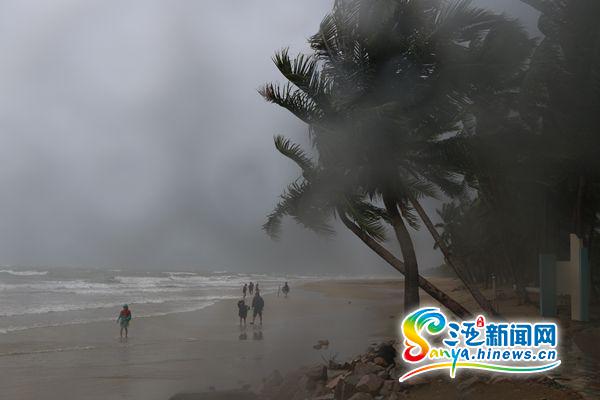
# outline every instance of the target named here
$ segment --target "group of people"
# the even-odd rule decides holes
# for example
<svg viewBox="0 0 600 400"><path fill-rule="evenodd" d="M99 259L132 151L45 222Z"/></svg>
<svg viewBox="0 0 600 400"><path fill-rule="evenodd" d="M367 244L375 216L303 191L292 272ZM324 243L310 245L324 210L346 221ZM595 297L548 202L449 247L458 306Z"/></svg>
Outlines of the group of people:
<svg viewBox="0 0 600 400"><path fill-rule="evenodd" d="M251 282L248 284L244 284L242 290L243 298L237 302L238 309L238 313L240 320L240 326L246 326L246 321L249 309L253 308L253 318L251 324L254 324L258 315L259 319L259 322L262 327L262 316L265 303L263 298L260 294L259 284ZM132 318L132 315L128 305L124 304L117 319L117 322L120 326L120 338L126 340L128 336L128 330L129 324ZM278 290L278 295L279 297L281 292L287 298L290 291L290 287L286 281L282 288L281 285ZM252 301L250 306L247 305L245 300L248 293L252 296L253 295Z"/></svg>
<svg viewBox="0 0 600 400"><path fill-rule="evenodd" d="M251 324L254 324L258 315L259 319L259 322L262 327L262 316L265 303L264 300L260 294L259 284L251 282L248 284L244 284L242 290L243 298L239 300L237 304L238 308L238 314L240 321L240 326L245 326L249 308L253 308L253 316ZM287 299L290 289L287 281L282 288L280 285L278 292L278 297L281 291ZM254 295L250 306L247 305L245 300L248 293Z"/></svg>
<svg viewBox="0 0 600 400"><path fill-rule="evenodd" d="M264 299L260 296L260 292L256 292L255 296L253 298L251 307L246 304L244 299L239 300L237 304L238 308L238 315L240 319L240 326L246 326L246 321L249 309L252 308L253 310L253 318L251 324L254 324L257 316L259 317L259 322L262 326L262 312L264 308Z"/></svg>
<svg viewBox="0 0 600 400"><path fill-rule="evenodd" d="M252 296L254 292L260 293L259 285L258 283L254 284L255 283L251 282L248 284L244 284L243 288L242 289L244 299L247 295L248 292L250 296Z"/></svg>

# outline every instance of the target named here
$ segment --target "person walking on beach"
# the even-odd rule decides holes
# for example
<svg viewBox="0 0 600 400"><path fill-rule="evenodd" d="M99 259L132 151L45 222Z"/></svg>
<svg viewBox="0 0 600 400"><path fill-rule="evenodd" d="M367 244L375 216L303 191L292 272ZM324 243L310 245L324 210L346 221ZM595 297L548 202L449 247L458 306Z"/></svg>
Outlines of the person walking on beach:
<svg viewBox="0 0 600 400"><path fill-rule="evenodd" d="M240 299L237 304L238 308L238 313L240 320L240 325L241 327L243 322L243 326L246 326L246 320L248 311L248 307L245 302L244 299Z"/></svg>
<svg viewBox="0 0 600 400"><path fill-rule="evenodd" d="M283 285L282 291L285 297L286 298L287 298L290 291L290 286L289 288L288 282L285 282L284 287Z"/></svg>
<svg viewBox="0 0 600 400"><path fill-rule="evenodd" d="M117 319L117 323L121 324L120 325L120 338L123 339L123 332L125 332L125 339L129 338L128 337L128 329L129 323L132 317L132 315L127 304L125 304L122 309Z"/></svg>
<svg viewBox="0 0 600 400"><path fill-rule="evenodd" d="M252 282L251 281L248 288L249 290L249 294L252 295L253 295L254 289L254 283Z"/></svg>
<svg viewBox="0 0 600 400"><path fill-rule="evenodd" d="M243 297L245 298L247 294L248 287L249 286L245 283L242 290L243 292Z"/></svg>
<svg viewBox="0 0 600 400"><path fill-rule="evenodd" d="M252 323L253 325L258 314L259 317L261 327L262 325L262 314L264 307L264 300L260 295L260 291L256 291L256 293L254 297L252 302L253 314L253 319L251 325Z"/></svg>
<svg viewBox="0 0 600 400"><path fill-rule="evenodd" d="M259 292L259 284L258 282L256 283L254 288L255 292Z"/></svg>

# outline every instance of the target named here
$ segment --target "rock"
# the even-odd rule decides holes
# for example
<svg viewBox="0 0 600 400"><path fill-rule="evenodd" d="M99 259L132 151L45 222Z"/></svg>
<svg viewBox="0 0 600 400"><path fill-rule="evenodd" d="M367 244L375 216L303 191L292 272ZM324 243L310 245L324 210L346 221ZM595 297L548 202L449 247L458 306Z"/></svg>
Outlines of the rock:
<svg viewBox="0 0 600 400"><path fill-rule="evenodd" d="M339 375L329 381L326 386L328 389L333 390L334 390L339 383L343 378L343 375Z"/></svg>
<svg viewBox="0 0 600 400"><path fill-rule="evenodd" d="M373 398L370 394L366 393L358 393L347 399L350 400L373 400Z"/></svg>
<svg viewBox="0 0 600 400"><path fill-rule="evenodd" d="M334 392L334 396L336 400L348 400L357 392L356 387L354 383L350 382L345 378L342 378L338 383L335 388Z"/></svg>
<svg viewBox="0 0 600 400"><path fill-rule="evenodd" d="M335 398L333 393L329 393L331 394L327 394L316 397L315 397L311 400L334 400Z"/></svg>
<svg viewBox="0 0 600 400"><path fill-rule="evenodd" d="M364 375L359 381L356 387L359 392L375 393L382 387L384 380L378 376L373 374L368 375Z"/></svg>
<svg viewBox="0 0 600 400"><path fill-rule="evenodd" d="M396 355L397 357L397 352L393 342L385 343L380 345L377 349L375 353L376 353L375 363L378 364L376 360L379 358L383 359L386 363L384 365L380 364L378 365L384 366L391 365L395 363Z"/></svg>
<svg viewBox="0 0 600 400"><path fill-rule="evenodd" d="M406 395L405 394L397 393L391 393L388 397L384 397L385 400L397 400L406 399Z"/></svg>
<svg viewBox="0 0 600 400"><path fill-rule="evenodd" d="M376 365L378 365L382 367L387 367L388 364L384 358L377 356L379 357L375 357L373 361Z"/></svg>
<svg viewBox="0 0 600 400"><path fill-rule="evenodd" d="M394 386L397 382L394 380L387 380L385 381L384 381L382 386L380 390L380 394L384 396L390 395L394 390Z"/></svg>
<svg viewBox="0 0 600 400"><path fill-rule="evenodd" d="M385 370L377 373L377 376L384 380L386 380L390 378L389 372L386 370Z"/></svg>
<svg viewBox="0 0 600 400"><path fill-rule="evenodd" d="M358 362L354 367L353 373L358 375L375 374L383 370L384 370L384 368L371 362Z"/></svg>
<svg viewBox="0 0 600 400"><path fill-rule="evenodd" d="M343 375L348 375L349 373L348 369L336 369L328 368L327 373L328 380L330 380L338 376Z"/></svg>

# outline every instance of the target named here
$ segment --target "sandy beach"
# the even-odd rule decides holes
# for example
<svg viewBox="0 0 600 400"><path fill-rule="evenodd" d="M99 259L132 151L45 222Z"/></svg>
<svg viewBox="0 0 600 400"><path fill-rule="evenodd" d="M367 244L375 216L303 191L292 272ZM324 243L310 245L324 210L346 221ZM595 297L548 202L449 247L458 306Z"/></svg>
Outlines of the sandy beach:
<svg viewBox="0 0 600 400"><path fill-rule="evenodd" d="M244 333L239 329L235 300L224 300L199 311L135 319L135 309L128 343L120 343L116 323L100 322L34 329L0 335L0 394L7 399L166 399L178 392L239 388L248 385L256 387L264 376L277 369L284 373L300 366L316 363L332 357L343 359L361 353L370 343L394 336L403 293L387 281L372 281L364 282L348 281L343 283L320 282L293 289L288 299L271 294L266 296L265 321L261 330L249 325ZM316 350L312 347L322 338L331 341L328 349Z"/></svg>
<svg viewBox="0 0 600 400"><path fill-rule="evenodd" d="M331 359L343 362L364 352L370 344L397 338L397 329L402 310L402 280L364 280L314 281L293 288L288 299L272 294L265 295L266 305L262 330L252 325L240 330L237 317L236 300L224 300L198 311L135 319L135 308L129 341L120 343L117 325L109 321L32 329L0 335L0 397L8 399L102 399L107 400L124 399L165 400L177 394L194 393L218 390L259 389L264 378L276 370L285 374L307 365L324 364ZM566 385L593 394L595 390L594 378L585 375L594 371L580 365L590 363L574 345L563 357L563 363L569 367L557 373ZM498 400L506 393L538 394L542 393L549 399L561 399L563 392L540 386L519 385L518 381L497 385ZM452 389L456 398L462 398L454 383L436 380L411 392L411 398L437 398ZM434 278L437 285L476 312L478 307L455 279ZM535 310L531 305L509 308L510 300L501 306L508 312L518 312L524 315ZM312 348L320 340L329 340L330 346L319 350ZM437 304L423 293L422 304ZM481 395L490 396L483 385L479 390Z"/></svg>

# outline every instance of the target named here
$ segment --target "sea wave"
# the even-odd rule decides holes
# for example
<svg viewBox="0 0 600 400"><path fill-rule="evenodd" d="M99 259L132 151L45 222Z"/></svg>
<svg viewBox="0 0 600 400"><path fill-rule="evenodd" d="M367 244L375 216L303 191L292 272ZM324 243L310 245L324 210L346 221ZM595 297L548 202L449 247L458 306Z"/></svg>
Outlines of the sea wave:
<svg viewBox="0 0 600 400"><path fill-rule="evenodd" d="M22 331L33 329L50 328L78 325L110 321L114 321L113 317L108 318L80 319L54 323L36 323L28 325L19 325L0 328L0 334L5 334ZM205 301L197 304L166 311L160 311L136 314L134 319L157 317L165 316L175 314L185 313L198 311L215 304L221 300L233 298L234 297L220 296L217 299L216 295L214 299Z"/></svg>
<svg viewBox="0 0 600 400"><path fill-rule="evenodd" d="M18 271L10 269L1 269L0 273L4 273L16 276L40 276L47 275L49 271L42 271L26 270Z"/></svg>
<svg viewBox="0 0 600 400"><path fill-rule="evenodd" d="M115 308L121 306L124 302L96 302L92 303L66 304L40 305L18 310L0 312L0 317L9 317L44 314L61 312L94 310ZM129 301L129 305L156 304L162 304L180 302L199 302L203 303L235 298L235 296L206 296L202 297L192 296L177 296L165 298L133 298Z"/></svg>

